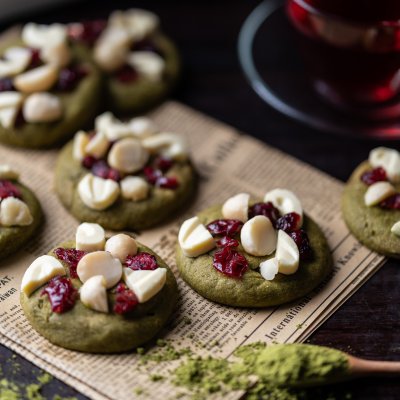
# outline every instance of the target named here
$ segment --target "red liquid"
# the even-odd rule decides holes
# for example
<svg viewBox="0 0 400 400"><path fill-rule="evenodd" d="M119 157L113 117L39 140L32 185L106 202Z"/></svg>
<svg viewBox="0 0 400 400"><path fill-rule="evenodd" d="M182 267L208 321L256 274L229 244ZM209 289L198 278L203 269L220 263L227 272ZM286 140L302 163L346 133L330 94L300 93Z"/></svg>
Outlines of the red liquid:
<svg viewBox="0 0 400 400"><path fill-rule="evenodd" d="M297 30L301 32L299 36L301 49L315 88L323 97L338 105L349 105L382 103L390 99L400 92L400 22L400 0L287 0L287 10L290 20Z"/></svg>

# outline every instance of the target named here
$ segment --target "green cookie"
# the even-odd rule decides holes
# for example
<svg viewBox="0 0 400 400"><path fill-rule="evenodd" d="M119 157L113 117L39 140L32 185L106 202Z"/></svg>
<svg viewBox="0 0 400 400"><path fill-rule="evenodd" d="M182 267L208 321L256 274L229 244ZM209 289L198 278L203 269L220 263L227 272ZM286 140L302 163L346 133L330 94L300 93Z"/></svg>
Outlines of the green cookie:
<svg viewBox="0 0 400 400"><path fill-rule="evenodd" d="M367 162L362 162L352 174L345 187L342 199L342 209L343 217L349 229L360 242L372 250L390 257L400 258L400 238L390 231L393 224L400 220L400 210L387 210L383 209L378 206L367 207L364 202L364 196L368 188L366 184L361 181L361 175L365 172L374 168ZM397 191L400 191L400 184L394 184Z"/></svg>
<svg viewBox="0 0 400 400"><path fill-rule="evenodd" d="M323 233L316 223L312 221L309 217L305 216L303 226L308 235L313 254L311 261L300 261L300 266L296 273L292 275L277 274L272 281L265 280L260 274L258 269L261 262L274 256L274 254L264 257L257 257L247 254L240 244L238 251L245 256L249 264L249 268L241 278L233 278L226 276L215 269L212 264L215 249L208 253L195 258L186 257L182 252L180 246L177 246L176 257L177 266L183 280L189 284L194 290L207 299L226 305L244 307L264 307L275 306L292 301L305 295L311 291L327 277L332 269L332 257L327 243ZM221 206L217 205L201 212L198 216L203 224L207 224L214 220L222 218Z"/></svg>
<svg viewBox="0 0 400 400"><path fill-rule="evenodd" d="M58 92L54 90L48 91L59 97L63 107L63 115L61 119L53 122L45 123L24 123L13 128L5 128L0 125L0 142L10 145L29 148L38 148L49 147L70 137L80 129L91 123L97 112L101 99L101 90L102 84L101 75L97 68L87 61L81 65L88 71L86 76L81 79L77 85L72 91ZM20 41L12 44L15 45L21 45ZM75 55L74 62L80 61Z"/></svg>
<svg viewBox="0 0 400 400"><path fill-rule="evenodd" d="M15 253L27 243L27 242L36 232L42 222L43 216L41 207L39 202L35 196L27 187L16 181L11 181L20 191L22 195L22 199L27 205L33 218L33 222L29 225L25 226L21 226L5 227L0 225L0 260L10 255Z"/></svg>
<svg viewBox="0 0 400 400"><path fill-rule="evenodd" d="M178 291L175 277L164 261L148 248L138 243L138 251L145 251L155 256L159 267L167 269L167 279L163 289L147 302L139 304L132 312L124 315L97 312L88 308L78 299L72 309L64 313L53 313L48 297L40 295L43 288L39 288L28 298L22 291L20 299L23 311L35 330L54 344L68 349L94 353L109 353L129 351L149 341L158 333L168 320L177 303ZM115 294L108 292L108 300L111 310L114 303ZM79 289L82 285L79 279L71 279L74 287ZM74 243L70 242L61 245L61 247L73 247ZM63 263L65 270L69 271L67 264ZM55 256L52 250L49 254Z"/></svg>
<svg viewBox="0 0 400 400"><path fill-rule="evenodd" d="M179 187L173 190L160 188L152 186L148 198L144 200L136 202L124 199L120 196L112 206L102 211L94 210L86 206L82 201L77 190L80 179L90 171L82 167L80 163L72 158L72 141L62 149L57 162L55 174L55 190L64 206L80 221L100 223L104 228L115 230L141 230L154 226L171 217L173 213L179 210L189 202L194 193L196 185L196 177L194 169L189 162L175 162L174 166L168 171L167 175L176 177L179 182Z"/></svg>

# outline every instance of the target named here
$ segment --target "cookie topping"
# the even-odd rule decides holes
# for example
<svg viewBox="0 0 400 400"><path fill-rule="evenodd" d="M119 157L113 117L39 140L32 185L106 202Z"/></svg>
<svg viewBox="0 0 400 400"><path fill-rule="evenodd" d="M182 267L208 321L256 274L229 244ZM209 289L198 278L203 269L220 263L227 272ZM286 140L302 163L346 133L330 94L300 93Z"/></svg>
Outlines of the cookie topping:
<svg viewBox="0 0 400 400"><path fill-rule="evenodd" d="M391 228L391 232L397 236L400 237L400 221L397 221Z"/></svg>
<svg viewBox="0 0 400 400"><path fill-rule="evenodd" d="M388 182L383 181L381 182L377 182L369 186L364 196L364 201L366 206L370 207L376 205L380 203L384 200L396 193L395 188Z"/></svg>
<svg viewBox="0 0 400 400"><path fill-rule="evenodd" d="M384 168L388 177L391 182L396 183L400 181L400 154L397 150L384 147L379 147L372 150L369 155L369 162L373 168L381 167Z"/></svg>
<svg viewBox="0 0 400 400"><path fill-rule="evenodd" d="M260 263L260 273L262 277L266 280L273 280L278 273L279 271L279 265L277 260L274 256L274 258L269 259Z"/></svg>
<svg viewBox="0 0 400 400"><path fill-rule="evenodd" d="M126 261L128 256L135 256L137 252L137 244L135 240L131 236L124 234L117 234L108 239L105 245L105 250L111 254L115 258L119 259L123 263ZM142 254L147 254L146 252Z"/></svg>
<svg viewBox="0 0 400 400"><path fill-rule="evenodd" d="M276 252L275 257L279 268L279 272L283 274L288 275L294 274L297 270L299 266L300 258L299 250L297 245L291 236L282 230L278 230L278 238Z"/></svg>
<svg viewBox="0 0 400 400"><path fill-rule="evenodd" d="M310 260L312 255L312 249L309 240L308 236L305 230L301 229L297 230L289 233L289 236L293 239L297 246L299 250L300 258L300 260Z"/></svg>
<svg viewBox="0 0 400 400"><path fill-rule="evenodd" d="M390 196L381 202L379 204L380 207L386 209L392 209L399 210L400 208L400 194L398 193L395 194L391 196Z"/></svg>
<svg viewBox="0 0 400 400"><path fill-rule="evenodd" d="M300 202L296 195L292 192L286 189L278 189L280 188L269 191L265 194L264 198L264 202L271 202L279 211L281 215L284 215L292 212L296 212L300 216L302 224L303 212L302 207Z"/></svg>
<svg viewBox="0 0 400 400"><path fill-rule="evenodd" d="M241 254L235 250L230 247L224 247L215 252L213 259L213 267L223 274L233 278L241 278L248 269L248 263L245 257Z"/></svg>
<svg viewBox="0 0 400 400"><path fill-rule="evenodd" d="M35 93L28 96L25 100L23 107L23 117L26 122L38 123L39 122L50 122L55 121L61 118L63 110L62 105L59 98L49 93L44 92L42 93Z"/></svg>
<svg viewBox="0 0 400 400"><path fill-rule="evenodd" d="M8 197L1 201L0 206L0 226L26 226L32 224L33 220L33 217L26 203L19 199L14 197Z"/></svg>
<svg viewBox="0 0 400 400"><path fill-rule="evenodd" d="M42 295L48 294L47 295L51 304L52 311L56 313L63 313L68 311L74 307L78 294L77 290L74 287L70 279L66 277L61 276L57 276L53 278L43 290Z"/></svg>
<svg viewBox="0 0 400 400"><path fill-rule="evenodd" d="M76 270L78 263L82 257L86 254L88 254L86 252L82 250L78 250L74 248L60 248L62 247L54 249L54 253L58 259L63 261L68 265L69 269L69 274L71 278L78 278L78 276Z"/></svg>
<svg viewBox="0 0 400 400"><path fill-rule="evenodd" d="M87 307L91 309L99 312L108 313L108 303L106 287L106 281L104 276L98 275L90 278L86 281L80 289L80 298L83 304Z"/></svg>
<svg viewBox="0 0 400 400"><path fill-rule="evenodd" d="M114 304L113 311L117 314L123 315L128 313L135 309L139 302L136 296L132 290L128 289L126 285L121 282L116 288L115 302Z"/></svg>
<svg viewBox="0 0 400 400"><path fill-rule="evenodd" d="M100 250L104 250L105 244L105 233L103 228L99 224L91 223L83 223L78 226L76 233L76 249L88 252L96 251Z"/></svg>
<svg viewBox="0 0 400 400"><path fill-rule="evenodd" d="M141 177L135 176L127 176L126 178L122 179L120 183L121 189L121 193L123 198L134 201L140 201L145 199L148 197L150 188L148 182Z"/></svg>
<svg viewBox="0 0 400 400"><path fill-rule="evenodd" d="M179 183L176 177L160 176L156 181L155 186L161 188L165 189L169 189L173 190L179 187Z"/></svg>
<svg viewBox="0 0 400 400"><path fill-rule="evenodd" d="M3 180L10 180L8 179L14 180L18 180L19 176L19 172L13 169L10 165L4 164L0 164L0 185ZM18 196L13 196L16 197Z"/></svg>
<svg viewBox="0 0 400 400"><path fill-rule="evenodd" d="M115 181L118 182L121 180L121 175L117 170L110 167L105 160L97 160L95 158L91 167L91 171L94 175L104 179L110 179Z"/></svg>
<svg viewBox="0 0 400 400"><path fill-rule="evenodd" d="M361 181L365 183L365 184L369 186L377 182L383 181L387 181L388 180L386 172L382 167L377 167L370 171L368 171L364 172L361 176Z"/></svg>
<svg viewBox="0 0 400 400"><path fill-rule="evenodd" d="M228 236L225 236L220 239L216 241L216 246L221 248L228 247L234 248L239 246L239 241Z"/></svg>
<svg viewBox="0 0 400 400"><path fill-rule="evenodd" d="M125 263L130 269L135 270L154 270L158 268L158 265L155 257L152 255L146 252L140 252L140 253L133 255L128 255L126 258Z"/></svg>
<svg viewBox="0 0 400 400"><path fill-rule="evenodd" d="M221 219L219 220L215 220L208 224L206 227L213 236L227 236L232 237L239 233L243 226L243 222L233 219Z"/></svg>
<svg viewBox="0 0 400 400"><path fill-rule="evenodd" d="M68 92L74 90L77 85L88 73L87 69L80 66L72 66L67 68L63 68L59 73L58 80L56 86L56 90L64 92Z"/></svg>
<svg viewBox="0 0 400 400"><path fill-rule="evenodd" d="M249 211L248 212L249 218L253 218L253 217L258 215L262 215L270 219L270 220L275 227L276 222L280 217L280 213L278 209L271 203L273 202L265 202L267 203L261 202L263 203L257 203L249 207Z"/></svg>
<svg viewBox="0 0 400 400"><path fill-rule="evenodd" d="M22 196L20 191L13 183L8 180L4 179L0 179L0 199L4 199L10 197L21 198Z"/></svg>
<svg viewBox="0 0 400 400"><path fill-rule="evenodd" d="M107 24L107 20L93 20L91 21L87 21L79 23L74 23L69 25L67 29L68 36L72 39L78 41L82 42L88 45L93 45L105 28Z"/></svg>
<svg viewBox="0 0 400 400"><path fill-rule="evenodd" d="M225 219L233 219L238 220L245 223L248 219L248 209L249 205L250 195L246 193L240 193L226 200L222 207L222 214Z"/></svg>
<svg viewBox="0 0 400 400"><path fill-rule="evenodd" d="M296 230L300 229L301 225L301 220L300 215L294 212L293 212L286 214L278 219L276 223L276 229L280 229L288 233Z"/></svg>

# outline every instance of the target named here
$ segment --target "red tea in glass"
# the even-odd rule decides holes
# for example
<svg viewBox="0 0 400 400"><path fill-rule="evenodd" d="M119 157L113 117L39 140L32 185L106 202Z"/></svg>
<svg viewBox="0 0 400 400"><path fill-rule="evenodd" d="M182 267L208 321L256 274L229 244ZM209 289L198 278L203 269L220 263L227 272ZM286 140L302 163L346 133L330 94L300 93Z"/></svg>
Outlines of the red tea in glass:
<svg viewBox="0 0 400 400"><path fill-rule="evenodd" d="M287 0L287 11L289 18L299 34L302 55L309 71L316 91L331 102L341 106L381 104L388 101L400 92L400 0Z"/></svg>

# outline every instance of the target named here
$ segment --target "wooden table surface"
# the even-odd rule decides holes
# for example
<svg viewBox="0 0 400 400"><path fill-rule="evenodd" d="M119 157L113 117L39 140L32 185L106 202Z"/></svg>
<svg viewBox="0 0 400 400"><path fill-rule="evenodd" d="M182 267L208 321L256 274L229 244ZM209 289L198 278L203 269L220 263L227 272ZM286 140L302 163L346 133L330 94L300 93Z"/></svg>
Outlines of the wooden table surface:
<svg viewBox="0 0 400 400"><path fill-rule="evenodd" d="M345 181L356 165L366 157L370 149L378 145L375 141L336 136L316 131L287 119L262 102L248 85L240 69L236 50L238 33L245 18L259 2L252 0L232 0L228 2L203 0L194 0L186 2L174 1L115 1L109 2L85 2L53 9L41 14L27 16L26 20L47 23L58 21L63 22L106 16L113 8L144 7L155 11L160 15L165 29L176 41L182 53L185 66L182 82L173 97L179 101L227 123L318 168L339 179ZM332 346L349 352L354 355L373 359L400 360L400 262L388 261L384 267L374 276L325 323L311 336L310 343ZM352 399L399 399L400 380L365 379L335 387L335 394L352 392ZM21 383L32 383L39 372L36 367L0 345L0 363L3 367L3 377ZM43 395L51 400L56 393L64 396L75 396L80 399L86 398L56 379L43 387ZM14 363L20 364L20 368L11 368L7 362L12 357ZM2 29L16 22L24 22L14 20L2 25ZM399 142L392 142L387 145L397 146ZM275 43L279 47L279 38Z"/></svg>

